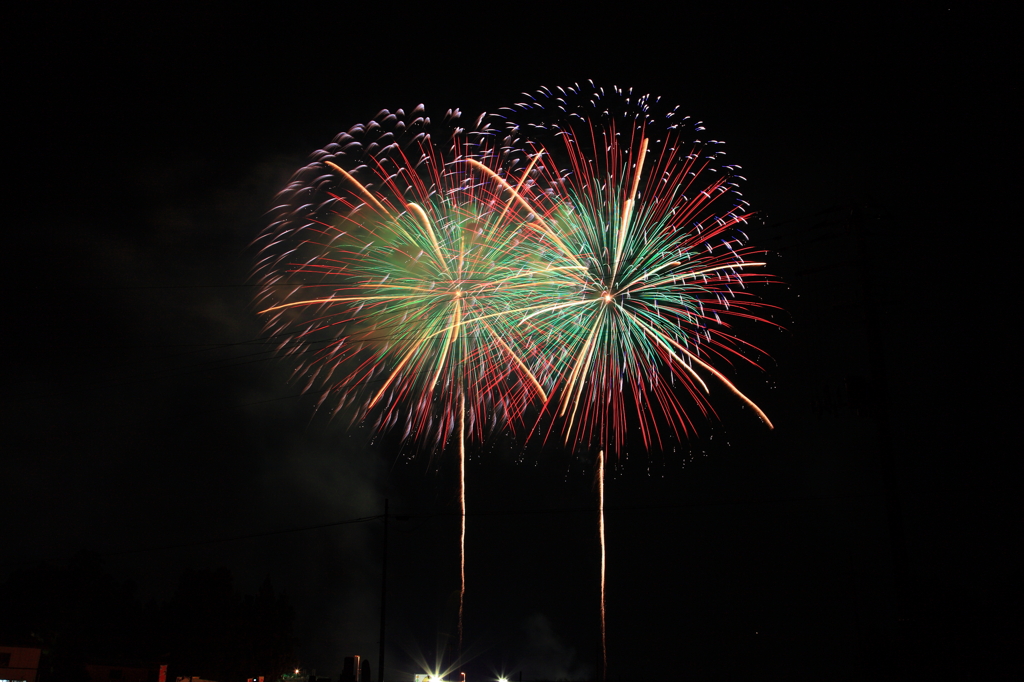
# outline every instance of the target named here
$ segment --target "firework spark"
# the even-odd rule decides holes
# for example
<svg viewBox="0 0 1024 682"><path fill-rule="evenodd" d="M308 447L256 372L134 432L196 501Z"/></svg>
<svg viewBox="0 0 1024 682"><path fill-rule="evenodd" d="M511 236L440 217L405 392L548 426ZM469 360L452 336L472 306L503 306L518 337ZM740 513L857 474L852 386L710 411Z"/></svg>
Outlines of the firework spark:
<svg viewBox="0 0 1024 682"><path fill-rule="evenodd" d="M756 365L745 353L762 351L732 333L735 320L761 319L756 312L766 306L748 292L748 284L769 280L757 270L764 265L761 253L746 247L742 229L752 214L738 191L738 166L721 165L720 141L692 139L703 127L672 110L662 119L654 118L651 99L616 90L613 97L600 98L600 90L566 89L554 97L518 106L506 114L507 144L533 159L539 157L533 180L551 191L543 219L549 230L534 230L533 238L543 246L538 250L548 262L546 286L535 289L524 321L550 338L548 357L558 365L559 389L555 397L567 439L619 454L632 422L638 427L644 447L664 446L658 418L681 437L694 430L690 412L673 387L678 384L702 414L713 415L707 374L738 397L770 426L767 416L714 365L739 359Z"/></svg>
<svg viewBox="0 0 1024 682"><path fill-rule="evenodd" d="M465 577L465 444L467 437L483 438L485 429L517 422L531 402L547 400L547 394L525 360L536 355L532 340L511 330L521 292L534 285L534 273L520 260L521 226L530 220L523 197L509 192L509 183L489 166L500 158L487 152L469 131L457 127L458 114L450 112L444 125L434 128L419 108L411 113L384 111L370 124L353 128L315 155L283 192L272 223L260 239L261 313L269 316L269 328L287 337L282 346L300 359L296 375L303 378L305 389L323 387L319 406L332 402L335 413L352 404L353 419L372 420L377 430L404 425L403 439L441 453L451 438L458 438L460 527L459 644L461 650ZM443 130L442 146L433 141L429 131Z"/></svg>
<svg viewBox="0 0 1024 682"><path fill-rule="evenodd" d="M706 417L714 414L709 397L716 382L736 396L771 428L765 413L715 367L738 360L758 366L747 354L763 352L737 336L733 329L737 321L761 320L758 311L767 307L749 292L748 284L764 282L762 253L745 246L743 228L752 214L738 190L739 166L723 164L721 142L705 138L703 125L679 114L678 108L660 114L657 100L625 90L575 87L544 89L493 117L508 153L532 164L530 190L547 199L530 235L536 257L546 262L545 285L532 290L521 331L545 337L552 381L551 401L567 444L598 450L601 540L601 608L602 658L607 661L605 638L605 558L603 495L606 455L622 453L629 431L638 430L644 449L663 448L666 426L679 440L693 431L693 407Z"/></svg>

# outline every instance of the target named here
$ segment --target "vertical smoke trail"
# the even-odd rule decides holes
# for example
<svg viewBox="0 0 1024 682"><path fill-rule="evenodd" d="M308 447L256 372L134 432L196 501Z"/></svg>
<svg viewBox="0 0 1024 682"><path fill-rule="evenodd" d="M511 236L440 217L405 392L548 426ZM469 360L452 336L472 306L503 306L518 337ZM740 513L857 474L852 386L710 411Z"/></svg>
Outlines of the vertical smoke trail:
<svg viewBox="0 0 1024 682"><path fill-rule="evenodd" d="M463 616L465 589L465 546L466 522L465 473L465 395L461 392L460 397L459 458L459 485L461 522L460 541L460 587L458 621L458 635L457 663L461 666L463 631Z"/></svg>
<svg viewBox="0 0 1024 682"><path fill-rule="evenodd" d="M606 618L606 556L604 510L604 474L605 462L604 451L599 452L598 471L599 509L599 532L601 551L600 609L601 623L601 645L602 657L601 680L605 681L607 672Z"/></svg>

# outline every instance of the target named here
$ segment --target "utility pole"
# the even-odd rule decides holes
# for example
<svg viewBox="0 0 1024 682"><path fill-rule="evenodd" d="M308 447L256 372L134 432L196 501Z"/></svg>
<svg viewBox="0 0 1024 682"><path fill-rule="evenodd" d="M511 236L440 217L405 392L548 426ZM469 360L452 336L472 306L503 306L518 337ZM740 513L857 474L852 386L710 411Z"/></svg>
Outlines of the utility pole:
<svg viewBox="0 0 1024 682"><path fill-rule="evenodd" d="M908 618L909 600L909 589L908 562L901 500L896 469L888 394L888 381L884 351L881 343L868 343L868 350L872 387L876 394L877 407L870 411L878 430L879 458L881 467L882 489L886 510L890 543L890 550L896 589L898 620L904 621ZM857 240L860 281L866 333L868 339L881 339L882 335L878 303L881 297L876 289L876 269L872 261L872 253L864 225L863 208L859 205L854 205L851 210L850 221Z"/></svg>
<svg viewBox="0 0 1024 682"><path fill-rule="evenodd" d="M389 520L388 499L385 499L384 512L383 518L384 522L382 569L381 602L380 607L379 659L378 668L378 682L384 682L385 633L386 580L387 568L388 538L388 526Z"/></svg>

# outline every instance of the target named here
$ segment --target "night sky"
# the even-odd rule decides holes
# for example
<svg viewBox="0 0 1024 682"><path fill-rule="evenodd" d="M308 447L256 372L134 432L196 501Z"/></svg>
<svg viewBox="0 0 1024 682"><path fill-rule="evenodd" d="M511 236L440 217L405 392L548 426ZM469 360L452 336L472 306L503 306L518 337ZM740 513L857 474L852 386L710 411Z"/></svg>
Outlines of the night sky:
<svg viewBox="0 0 1024 682"><path fill-rule="evenodd" d="M313 410L316 398L288 380L293 366L265 341L253 303L252 248L275 194L312 151L384 108L461 109L469 119L519 100L520 92L591 79L660 95L704 123L749 178L742 191L759 215L748 234L783 283L760 290L765 301L785 307L784 330L751 326L748 337L771 352L764 374L738 369L733 378L774 420L772 432L721 390L713 399L718 414L688 443L649 453L634 442L607 482L609 676L621 680L658 679L917 679L925 670L970 679L1017 671L1024 646L1019 449L1009 435L1018 413L1019 344L1012 335L1011 253L1020 236L1013 168L1020 160L1021 62L1008 37L1011 19L953 2L913 12L830 6L809 14L773 7L760 13L632 7L605 14L524 6L333 5L236 9L18 10L7 20L5 205L6 285L0 577L42 561L65 562L80 548L99 552L112 574L136 581L141 599L165 599L183 569L228 567L238 589L254 593L266 577L294 603L301 665L336 678L347 654L377 659L382 522L337 523L392 512L389 550L387 680L406 681L440 656L455 626L458 544L456 468L450 453L435 460ZM465 667L472 681L522 672L524 679L594 679L598 661L598 546L593 462L501 434L469 453Z"/></svg>

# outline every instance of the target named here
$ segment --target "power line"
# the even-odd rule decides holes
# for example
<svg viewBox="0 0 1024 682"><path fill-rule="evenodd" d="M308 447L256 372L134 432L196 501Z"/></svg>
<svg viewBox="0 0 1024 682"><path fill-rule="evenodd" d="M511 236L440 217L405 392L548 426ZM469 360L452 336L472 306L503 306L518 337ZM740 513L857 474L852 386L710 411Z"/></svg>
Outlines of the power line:
<svg viewBox="0 0 1024 682"><path fill-rule="evenodd" d="M734 506L835 501L861 499L879 499L879 494L858 493L845 495L810 496L775 498L702 500L675 503L625 505L606 507L605 511L613 515L626 511L652 511L722 506ZM154 546L102 553L106 556L115 556L210 545L330 528L374 521L385 518L382 514L331 522L251 533L234 536ZM596 513L594 505L527 509L505 509L466 513L467 517L554 515L586 513ZM406 521L416 519L451 518L462 516L458 511L435 511L404 514L391 514L396 521Z"/></svg>
<svg viewBox="0 0 1024 682"><path fill-rule="evenodd" d="M376 516L363 517L328 523L253 533L230 537L180 543L103 553L107 556L120 556L130 554L185 548L231 542L242 540L279 535L367 522L381 519L384 515L374 515Z"/></svg>

